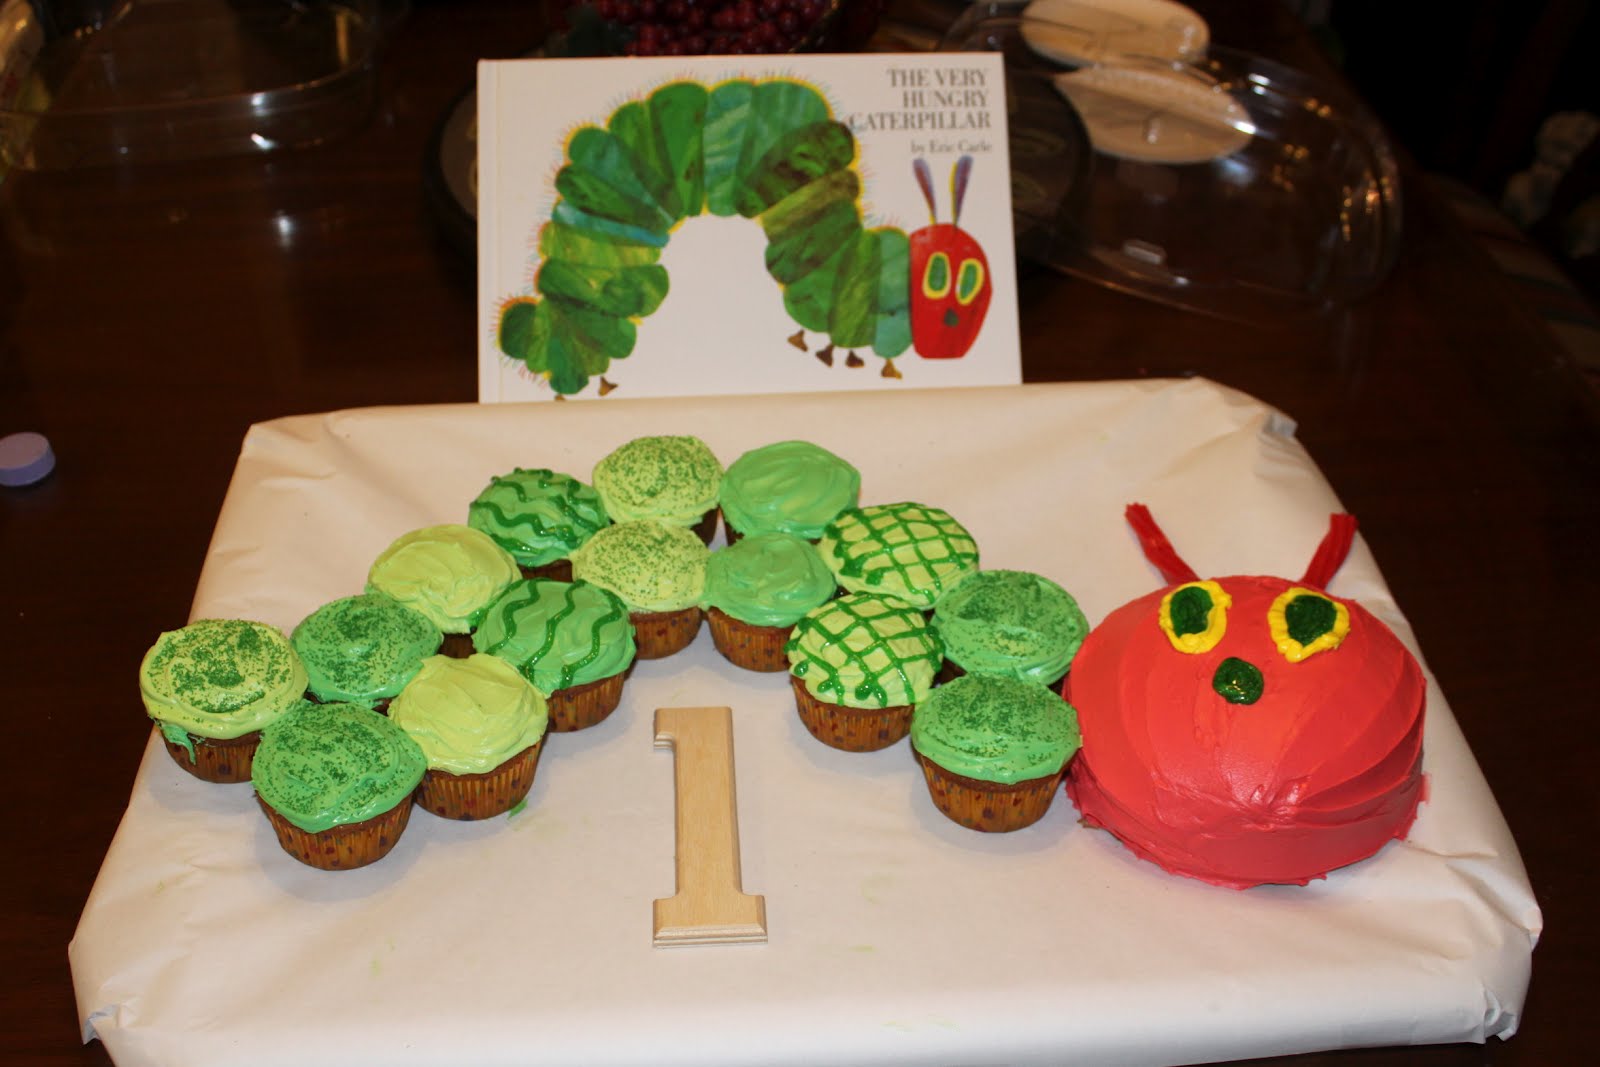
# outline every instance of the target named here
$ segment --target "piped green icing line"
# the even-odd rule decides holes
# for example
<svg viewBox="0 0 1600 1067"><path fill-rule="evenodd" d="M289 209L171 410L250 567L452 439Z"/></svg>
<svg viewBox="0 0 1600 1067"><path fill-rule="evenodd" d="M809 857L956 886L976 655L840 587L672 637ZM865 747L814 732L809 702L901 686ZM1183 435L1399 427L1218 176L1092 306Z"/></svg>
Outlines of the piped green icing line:
<svg viewBox="0 0 1600 1067"><path fill-rule="evenodd" d="M443 524L410 531L395 540L374 562L369 572L366 591L385 594L422 613L445 633L464 633L470 631L490 603L521 574L514 558L483 532L460 524Z"/></svg>
<svg viewBox="0 0 1600 1067"><path fill-rule="evenodd" d="M810 693L821 700L855 708L880 708L914 704L926 697L943 657L943 646L921 611L895 598L872 593L850 593L810 611L796 625L786 648L792 674L803 682Z"/></svg>
<svg viewBox="0 0 1600 1067"><path fill-rule="evenodd" d="M818 548L843 587L853 592L874 591L896 596L921 608L931 607L978 569L978 547L968 531L943 509L907 502L850 509L826 526Z"/></svg>
<svg viewBox="0 0 1600 1067"><path fill-rule="evenodd" d="M828 450L807 441L783 441L748 451L735 460L724 476L720 498L724 517L732 528L745 535L773 532L789 533L806 540L819 539L827 523L858 503L860 476L856 468Z"/></svg>
<svg viewBox="0 0 1600 1067"><path fill-rule="evenodd" d="M947 658L967 672L1004 674L1025 681L1048 684L1064 675L1088 631L1088 622L1074 598L1055 582L1029 571L978 571L938 603L932 621L944 644Z"/></svg>
<svg viewBox="0 0 1600 1067"><path fill-rule="evenodd" d="M421 748L399 727L384 716L362 706L343 703L319 704L302 702L264 732L252 765L252 781L258 797L290 822L308 832L317 833L330 828L365 821L406 802L424 775L426 764Z"/></svg>
<svg viewBox="0 0 1600 1067"><path fill-rule="evenodd" d="M837 588L833 575L811 543L786 533L766 533L743 537L734 544L712 553L708 562L702 607L714 607L742 622L765 627L790 627L808 612L831 599Z"/></svg>
<svg viewBox="0 0 1600 1067"><path fill-rule="evenodd" d="M523 567L537 567L563 558L610 521L596 490L570 476L547 469L516 469L510 474L495 476L468 507L468 525L489 535Z"/></svg>
<svg viewBox="0 0 1600 1067"><path fill-rule="evenodd" d="M291 634L291 643L305 665L311 691L320 701L353 702L371 707L378 701L394 697L415 674L424 658L438 652L442 638L440 629L421 613L381 594L363 594L326 603L304 619Z"/></svg>
<svg viewBox="0 0 1600 1067"><path fill-rule="evenodd" d="M473 638L476 651L496 655L514 666L546 697L557 691L611 677L627 669L635 657L636 645L627 607L615 594L591 583L534 579L513 584L488 610Z"/></svg>
<svg viewBox="0 0 1600 1067"><path fill-rule="evenodd" d="M978 780L1010 784L1057 774L1082 744L1076 710L1048 688L1000 675L969 674L937 687L913 711L910 733L914 750L950 772Z"/></svg>
<svg viewBox="0 0 1600 1067"><path fill-rule="evenodd" d="M611 518L618 523L639 519L653 519L668 525L690 527L717 506L723 474L721 465L704 441L692 436L648 436L629 441L602 459L593 470L592 482Z"/></svg>
<svg viewBox="0 0 1600 1067"><path fill-rule="evenodd" d="M703 593L709 550L695 533L684 526L670 526L651 520L631 520L603 529L571 555L574 578L589 582L615 593L632 612L650 613L676 611L698 605Z"/></svg>
<svg viewBox="0 0 1600 1067"><path fill-rule="evenodd" d="M389 717L422 748L429 768L455 774L485 773L542 740L548 724L548 710L544 697L512 665L495 656L478 653L463 659L435 655L424 662L420 672L389 705Z"/></svg>
<svg viewBox="0 0 1600 1067"><path fill-rule="evenodd" d="M306 670L285 636L272 626L248 620L207 619L161 635L143 659L140 669L140 693L149 716L164 726L164 736L173 736L169 729L215 739L233 739L259 729L291 708L304 694L307 684Z"/></svg>

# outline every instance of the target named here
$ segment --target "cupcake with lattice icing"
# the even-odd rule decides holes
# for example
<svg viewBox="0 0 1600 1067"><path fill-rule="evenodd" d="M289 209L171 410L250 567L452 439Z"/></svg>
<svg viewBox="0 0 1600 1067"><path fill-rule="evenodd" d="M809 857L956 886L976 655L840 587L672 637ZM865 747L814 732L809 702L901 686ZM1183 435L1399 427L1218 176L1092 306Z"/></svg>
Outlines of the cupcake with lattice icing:
<svg viewBox="0 0 1600 1067"><path fill-rule="evenodd" d="M521 575L516 560L485 533L461 524L443 524L409 531L395 540L378 556L369 570L366 592L384 594L422 613L444 633L443 654L464 658L473 652L469 635L490 603Z"/></svg>
<svg viewBox="0 0 1600 1067"><path fill-rule="evenodd" d="M914 502L850 508L827 525L817 548L844 589L853 592L876 592L896 597L919 608L930 608L978 569L978 546L966 529L946 511Z"/></svg>
<svg viewBox="0 0 1600 1067"><path fill-rule="evenodd" d="M591 481L609 515L616 523L645 519L671 526L691 529L708 545L716 530L723 468L704 441L694 436L649 436L632 439L607 455L595 466Z"/></svg>
<svg viewBox="0 0 1600 1067"><path fill-rule="evenodd" d="M468 525L485 533L514 557L524 578L543 577L571 581L570 553L611 521L595 489L566 474L546 469L516 469L507 474L495 476L468 507Z"/></svg>
<svg viewBox="0 0 1600 1067"><path fill-rule="evenodd" d="M858 503L861 476L855 467L833 453L811 442L795 440L773 443L744 453L729 466L721 483L720 504L729 544L744 536L765 533L786 533L813 543L820 538L827 523Z"/></svg>
<svg viewBox="0 0 1600 1067"><path fill-rule="evenodd" d="M715 645L724 658L745 669L767 672L785 671L790 667L785 648L795 623L807 613L833 597L837 589L833 576L811 543L786 533L762 533L743 538L712 554L708 562L703 604Z"/></svg>
<svg viewBox="0 0 1600 1067"><path fill-rule="evenodd" d="M1065 675L1090 626L1074 598L1056 582L1029 571L991 570L974 573L937 604L932 621L945 647L946 664L942 679L966 673L998 674L1044 685L1054 685Z"/></svg>
<svg viewBox="0 0 1600 1067"><path fill-rule="evenodd" d="M848 593L809 612L796 624L787 648L791 685L801 720L816 739L845 751L872 751L890 746L907 734L914 706L928 695L943 657L943 646L921 610L897 598L875 593Z"/></svg>
<svg viewBox="0 0 1600 1067"><path fill-rule="evenodd" d="M562 732L586 728L603 720L619 705L628 670L637 652L628 609L616 595L592 583L533 579L515 583L493 603L473 636L476 650L500 657L510 663L547 698L551 731Z"/></svg>
<svg viewBox="0 0 1600 1067"><path fill-rule="evenodd" d="M634 629L638 659L661 659L687 647L698 633L704 617L700 605L710 551L692 530L646 519L620 522L599 532L572 555L574 577L611 591L627 606Z"/></svg>
<svg viewBox="0 0 1600 1067"><path fill-rule="evenodd" d="M297 625L291 635L291 643L306 669L310 696L322 703L354 702L381 712L418 670L424 658L438 653L443 634L426 616L381 594L363 594L335 600L319 607Z"/></svg>

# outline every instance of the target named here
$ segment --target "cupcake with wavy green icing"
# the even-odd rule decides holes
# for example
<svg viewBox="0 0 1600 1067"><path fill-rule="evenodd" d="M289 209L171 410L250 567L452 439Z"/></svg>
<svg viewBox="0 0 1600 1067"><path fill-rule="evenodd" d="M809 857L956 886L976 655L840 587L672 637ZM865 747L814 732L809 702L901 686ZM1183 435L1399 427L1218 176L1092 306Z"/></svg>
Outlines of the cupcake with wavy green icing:
<svg viewBox="0 0 1600 1067"><path fill-rule="evenodd" d="M140 690L146 712L157 724L169 754L180 767L202 780L225 783L248 782L261 730L294 707L305 694L308 675L288 639L274 627L250 620L204 619L160 635L140 664Z"/></svg>
<svg viewBox="0 0 1600 1067"><path fill-rule="evenodd" d="M818 548L842 587L853 592L876 592L893 596L921 608L930 608L978 570L978 546L966 528L943 509L910 502L850 508L826 526Z"/></svg>
<svg viewBox="0 0 1600 1067"><path fill-rule="evenodd" d="M572 555L574 579L594 584L617 595L629 609L639 660L666 657L690 645L699 630L704 616L700 606L710 551L696 534L684 526L671 526L647 519L620 522L599 532Z"/></svg>
<svg viewBox="0 0 1600 1067"><path fill-rule="evenodd" d="M339 599L320 606L295 627L290 639L307 672L309 693L323 703L350 702L381 711L419 669L423 659L438 652L443 637L438 627L423 614L384 595L368 593Z"/></svg>
<svg viewBox="0 0 1600 1067"><path fill-rule="evenodd" d="M482 531L461 524L443 524L410 531L397 538L376 558L369 571L365 592L384 594L422 613L446 635L442 651L447 655L464 656L472 652L469 634L491 602L522 574L513 556Z"/></svg>
<svg viewBox="0 0 1600 1067"><path fill-rule="evenodd" d="M790 667L785 648L796 621L833 597L838 588L833 576L811 543L787 533L762 533L743 538L710 555L702 603L717 650L732 663L746 669L767 672L785 671Z"/></svg>
<svg viewBox="0 0 1600 1067"><path fill-rule="evenodd" d="M566 474L546 469L515 469L507 474L495 476L468 506L468 525L487 534L514 557L524 577L546 577L569 581L571 577L569 554L611 521L595 489Z"/></svg>
<svg viewBox="0 0 1600 1067"><path fill-rule="evenodd" d="M421 748L391 720L361 705L342 703L320 704L304 701L264 731L251 776L259 802L284 850L302 863L324 870L354 869L374 862L390 852L408 824L413 795L427 767Z"/></svg>
<svg viewBox="0 0 1600 1067"><path fill-rule="evenodd" d="M442 817L463 820L485 819L508 811L526 797L531 788L549 719L545 698L510 664L496 656L476 653L464 659L439 656L428 658L417 675L390 704L389 717L421 747L428 768L416 793L417 804Z"/></svg>
<svg viewBox="0 0 1600 1067"><path fill-rule="evenodd" d="M626 605L613 593L592 583L533 579L515 583L492 604L473 636L475 649L507 660L547 698L551 731L563 732L585 728L604 720L619 704L627 673L636 655L633 626Z"/></svg>
<svg viewBox="0 0 1600 1067"><path fill-rule="evenodd" d="M978 571L937 604L932 621L943 642L951 677L963 673L999 674L1045 685L1055 685L1065 674L1089 630L1088 622L1074 598L1058 584L1036 573L1008 570Z"/></svg>
<svg viewBox="0 0 1600 1067"><path fill-rule="evenodd" d="M648 518L666 525L691 528L708 545L715 532L723 468L706 443L694 436L642 436L627 442L603 458L594 469L591 481L610 517L617 523Z"/></svg>
<svg viewBox="0 0 1600 1067"><path fill-rule="evenodd" d="M1062 781L1069 760L1082 744L1075 710L1056 693L1040 685L1000 675L968 674L936 688L917 705L911 720L910 739L936 807L956 823L984 832L1007 832L1030 825L1044 816Z"/></svg>
<svg viewBox="0 0 1600 1067"><path fill-rule="evenodd" d="M794 440L771 444L745 452L728 467L722 482L720 504L729 543L752 534L782 532L812 542L820 538L826 525L844 511L859 504L860 475L856 468L835 454L811 442Z"/></svg>
<svg viewBox="0 0 1600 1067"><path fill-rule="evenodd" d="M943 647L922 611L897 598L875 593L849 593L812 610L800 619L786 648L791 684L800 717L812 735L827 745L849 751L871 751L892 745L907 734L914 705L927 697L943 657Z"/></svg>

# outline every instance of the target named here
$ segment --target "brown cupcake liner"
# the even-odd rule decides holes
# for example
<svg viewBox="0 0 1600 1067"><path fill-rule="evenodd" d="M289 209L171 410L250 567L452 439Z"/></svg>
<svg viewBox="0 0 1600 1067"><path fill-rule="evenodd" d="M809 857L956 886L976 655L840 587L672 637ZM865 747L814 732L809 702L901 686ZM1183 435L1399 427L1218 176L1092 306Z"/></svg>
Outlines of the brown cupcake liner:
<svg viewBox="0 0 1600 1067"><path fill-rule="evenodd" d="M647 613L635 612L629 615L635 630L636 659L660 659L671 655L690 645L701 628L703 614L698 605L676 611Z"/></svg>
<svg viewBox="0 0 1600 1067"><path fill-rule="evenodd" d="M821 742L837 749L856 752L876 751L895 744L909 733L912 705L900 705L877 709L858 709L819 700L809 692L800 678L791 674L790 679L800 717L809 732Z"/></svg>
<svg viewBox="0 0 1600 1067"><path fill-rule="evenodd" d="M191 775L208 782L230 784L250 781L254 755L260 739L260 731L253 731L237 738L225 739L203 737L189 733L189 738L194 747L194 758L183 745L176 744L162 735L164 745L175 762Z"/></svg>
<svg viewBox="0 0 1600 1067"><path fill-rule="evenodd" d="M757 672L775 672L788 670L790 665L784 648L792 634L793 627L762 626L741 621L712 606L707 610L706 615L715 646L724 657L736 666Z"/></svg>
<svg viewBox="0 0 1600 1067"><path fill-rule="evenodd" d="M1064 776L1064 770L1051 775L1010 784L987 782L950 772L920 753L916 753L935 806L954 822L974 830L993 833L1014 831L1035 823L1045 815Z"/></svg>
<svg viewBox="0 0 1600 1067"><path fill-rule="evenodd" d="M592 682L557 690L548 696L549 731L557 732L571 732L592 726L604 720L619 705L627 672L622 672L612 676Z"/></svg>
<svg viewBox="0 0 1600 1067"><path fill-rule="evenodd" d="M411 798L407 797L388 811L363 821L334 827L315 833L300 829L257 797L258 802L265 813L282 848L295 859L309 866L324 870L347 870L366 866L384 857L396 844L408 823L412 806Z"/></svg>
<svg viewBox="0 0 1600 1067"><path fill-rule="evenodd" d="M458 820L481 820L505 813L526 797L531 789L542 748L542 739L487 772L463 774L431 769L426 772L414 795L416 804L441 817Z"/></svg>
<svg viewBox="0 0 1600 1067"><path fill-rule="evenodd" d="M573 580L571 560L564 558L536 566L518 566L524 580L540 578L555 580L569 583Z"/></svg>
<svg viewBox="0 0 1600 1067"><path fill-rule="evenodd" d="M443 639L438 654L453 658L464 659L468 658L475 652L471 632L466 633L447 633L443 635Z"/></svg>

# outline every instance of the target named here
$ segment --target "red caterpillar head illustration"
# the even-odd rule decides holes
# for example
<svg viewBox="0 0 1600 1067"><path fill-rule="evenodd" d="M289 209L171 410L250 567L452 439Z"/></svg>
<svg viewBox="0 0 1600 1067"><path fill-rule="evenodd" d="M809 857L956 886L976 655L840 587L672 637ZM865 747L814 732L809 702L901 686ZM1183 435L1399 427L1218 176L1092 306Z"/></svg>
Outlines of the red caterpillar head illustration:
<svg viewBox="0 0 1600 1067"><path fill-rule="evenodd" d="M957 225L972 166L972 157L963 155L954 166L951 178L952 206L951 223L938 224L935 194L927 162L919 158L913 164L915 175L929 206L932 224L909 234L912 338L915 350L925 358L960 358L970 350L985 319L993 289L988 263L980 243Z"/></svg>
<svg viewBox="0 0 1600 1067"><path fill-rule="evenodd" d="M1177 873L1237 888L1266 883L1302 883L1370 855L1408 830L1424 790L1421 771L1424 683L1419 664L1391 630L1357 603L1330 596L1324 588L1350 549L1354 518L1338 514L1302 579L1238 576L1203 581L1182 561L1141 504L1127 513L1147 555L1171 584L1114 611L1088 637L1070 669L1069 698L1079 712L1084 741L1068 788L1086 822L1108 829L1137 854Z"/></svg>

